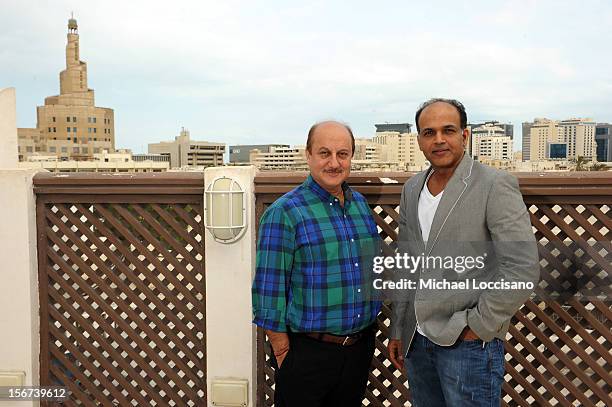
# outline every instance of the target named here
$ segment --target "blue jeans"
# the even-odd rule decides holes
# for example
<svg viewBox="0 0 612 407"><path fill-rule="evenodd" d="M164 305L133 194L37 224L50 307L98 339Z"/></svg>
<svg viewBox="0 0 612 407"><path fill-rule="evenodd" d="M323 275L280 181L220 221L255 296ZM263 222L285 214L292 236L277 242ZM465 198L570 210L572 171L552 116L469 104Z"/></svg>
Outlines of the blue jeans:
<svg viewBox="0 0 612 407"><path fill-rule="evenodd" d="M412 405L416 407L435 407L492 406L499 407L501 403L501 387L504 380L504 354L503 341L498 339L485 343L479 340L459 341L451 346L440 346L416 332L405 361L409 385L412 397Z"/></svg>

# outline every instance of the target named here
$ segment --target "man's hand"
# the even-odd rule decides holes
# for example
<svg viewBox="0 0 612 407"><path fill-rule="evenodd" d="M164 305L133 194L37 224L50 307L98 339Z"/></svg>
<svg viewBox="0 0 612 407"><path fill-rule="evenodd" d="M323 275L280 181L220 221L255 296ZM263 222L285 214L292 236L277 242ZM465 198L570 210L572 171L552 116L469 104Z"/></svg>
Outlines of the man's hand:
<svg viewBox="0 0 612 407"><path fill-rule="evenodd" d="M287 333L281 332L277 332L269 330L265 330L266 334L269 338L272 349L277 361L277 366L280 368L289 350L290 344L289 338Z"/></svg>
<svg viewBox="0 0 612 407"><path fill-rule="evenodd" d="M468 327L470 326L466 326L460 335L459 338L461 340L467 341L480 340L480 338L473 330Z"/></svg>
<svg viewBox="0 0 612 407"><path fill-rule="evenodd" d="M401 340L397 339L390 339L388 346L389 353L389 357L392 363L397 369L402 370L404 362L404 357L402 353L402 344Z"/></svg>
<svg viewBox="0 0 612 407"><path fill-rule="evenodd" d="M288 347L278 353L275 350L274 354L276 358L278 368L280 369L281 366L288 353L289 349Z"/></svg>

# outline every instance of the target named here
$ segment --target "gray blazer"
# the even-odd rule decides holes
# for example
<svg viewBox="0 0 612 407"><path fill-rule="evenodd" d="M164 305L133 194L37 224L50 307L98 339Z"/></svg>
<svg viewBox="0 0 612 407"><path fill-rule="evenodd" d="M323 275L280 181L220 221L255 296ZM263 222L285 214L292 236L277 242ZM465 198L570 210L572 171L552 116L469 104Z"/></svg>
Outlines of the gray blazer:
<svg viewBox="0 0 612 407"><path fill-rule="evenodd" d="M539 278L539 264L538 251L529 217L515 177L506 172L497 170L473 161L466 153L446 187L434 217L428 241L423 242L417 214L419 196L431 168L416 175L404 184L400 205L399 240L398 249L412 256L481 256L484 252L484 267L472 267L460 273L435 264L425 269L421 267L411 275L417 282L428 280L444 281L490 282L497 281L531 283L537 285ZM489 341L496 337L504 339L512 316L531 294L531 289L483 289L479 283L477 289L433 289L429 287L397 291L392 301L391 338L402 340L404 354L406 354L415 332L417 322L428 338L439 345L453 345L467 325L484 341Z"/></svg>

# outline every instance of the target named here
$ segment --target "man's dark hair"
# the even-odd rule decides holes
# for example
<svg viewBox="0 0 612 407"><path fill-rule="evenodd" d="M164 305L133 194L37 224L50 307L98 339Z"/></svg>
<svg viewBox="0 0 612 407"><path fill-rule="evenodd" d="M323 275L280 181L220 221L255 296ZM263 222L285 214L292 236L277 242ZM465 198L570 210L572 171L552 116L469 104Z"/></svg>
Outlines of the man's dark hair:
<svg viewBox="0 0 612 407"><path fill-rule="evenodd" d="M423 110L429 106L435 103L439 102L446 103L454 107L458 112L460 116L460 127L463 131L467 126L467 116L465 108L463 104L457 100L453 99L437 98L432 98L421 104L418 109L415 116L415 123L417 128L417 132L420 133L419 118Z"/></svg>
<svg viewBox="0 0 612 407"><path fill-rule="evenodd" d="M348 132L351 138L352 155L354 155L355 149L355 139L352 130L348 124L344 123L335 121L331 120L332 121L324 121L316 123L311 127L308 133L306 146L306 150L310 153L312 153L311 149L312 147L312 138L315 131L318 126L325 123L337 123L344 127Z"/></svg>

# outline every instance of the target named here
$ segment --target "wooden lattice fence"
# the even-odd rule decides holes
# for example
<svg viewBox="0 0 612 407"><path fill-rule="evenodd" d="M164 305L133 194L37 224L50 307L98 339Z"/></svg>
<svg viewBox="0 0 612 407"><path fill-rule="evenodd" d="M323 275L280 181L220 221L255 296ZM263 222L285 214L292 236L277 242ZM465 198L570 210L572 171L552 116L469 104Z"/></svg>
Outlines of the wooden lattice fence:
<svg viewBox="0 0 612 407"><path fill-rule="evenodd" d="M203 258L204 253L202 207L203 180L201 174L119 176L112 174L76 174L69 177L40 174L35 177L35 192L37 196L37 217L41 327L41 385L66 385L72 394L65 405L94 406L202 406L206 403L205 299Z"/></svg>
<svg viewBox="0 0 612 407"><path fill-rule="evenodd" d="M516 313L505 342L506 370L502 405L507 406L608 406L612 405L612 340L611 303L612 262L611 231L612 176L608 174L578 173L544 175L528 173L518 175L525 202L529 210L540 253L542 280L535 296ZM377 323L376 347L363 406L410 406L410 394L405 376L390 363L387 350L390 309L385 305ZM376 176L362 174L350 177L349 183L367 197L382 236L392 251L397 237L399 202L402 184L409 178L406 174L387 174ZM306 175L276 174L256 177L257 211L259 217L270 203L302 181ZM258 407L273 406L274 371L270 363L271 349L263 331L258 329ZM398 180L397 184L389 183L389 179Z"/></svg>

